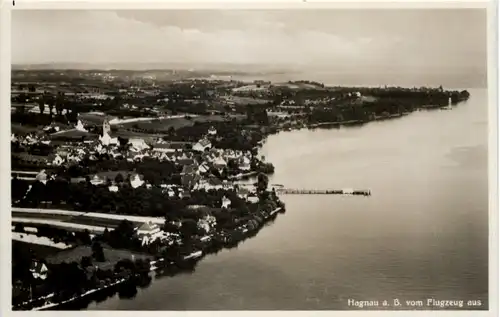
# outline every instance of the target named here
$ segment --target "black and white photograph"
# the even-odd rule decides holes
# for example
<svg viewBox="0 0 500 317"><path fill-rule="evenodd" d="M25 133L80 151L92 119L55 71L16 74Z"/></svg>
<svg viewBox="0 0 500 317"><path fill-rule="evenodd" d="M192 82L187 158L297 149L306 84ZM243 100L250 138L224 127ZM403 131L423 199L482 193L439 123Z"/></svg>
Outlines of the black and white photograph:
<svg viewBox="0 0 500 317"><path fill-rule="evenodd" d="M228 7L132 9L35 8L10 3L10 199L11 252L11 299L11 311L216 311L498 311L498 283L489 279L499 268L490 266L489 256L499 257L490 236L497 227L491 223L497 179L490 164L496 165L496 116L495 86L490 49L491 6L485 1L482 6L423 6L315 7L306 3L301 7Z"/></svg>

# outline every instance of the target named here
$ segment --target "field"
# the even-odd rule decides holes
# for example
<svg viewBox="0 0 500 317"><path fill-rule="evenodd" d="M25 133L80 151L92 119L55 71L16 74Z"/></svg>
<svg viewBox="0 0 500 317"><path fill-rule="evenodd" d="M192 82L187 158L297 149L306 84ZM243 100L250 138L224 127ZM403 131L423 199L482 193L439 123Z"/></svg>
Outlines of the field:
<svg viewBox="0 0 500 317"><path fill-rule="evenodd" d="M54 241L47 237L41 236L37 236L37 234L32 233L28 233L12 232L12 240L19 241L31 244L47 246L59 249L66 249L71 247L71 245L70 244L66 244L62 242L55 243Z"/></svg>
<svg viewBox="0 0 500 317"><path fill-rule="evenodd" d="M24 135L28 134L32 132L36 132L40 130L39 128L26 126L20 124L12 123L11 124L11 133L13 133L17 135Z"/></svg>
<svg viewBox="0 0 500 317"><path fill-rule="evenodd" d="M160 119L148 121L144 121L125 123L120 125L126 128L132 128L136 126L140 129L152 130L156 130L160 132L167 132L170 128L177 129L185 127L193 126L195 122L219 122L227 120L221 115L210 115L208 116L202 116L192 117L191 119L187 119L183 117L177 118L172 118Z"/></svg>
<svg viewBox="0 0 500 317"><path fill-rule="evenodd" d="M52 227L72 231L82 231L87 230L91 233L101 233L105 231L105 227L86 225L73 222L64 222L60 220L47 219L33 218L20 218L12 217L11 223L14 224L21 223L26 225L27 223L31 227L36 227L36 225L48 225Z"/></svg>
<svg viewBox="0 0 500 317"><path fill-rule="evenodd" d="M289 89L295 90L308 89L313 89L315 90L322 89L324 88L320 86L312 83L303 83L297 82L295 83L277 83L273 85L276 87L285 87Z"/></svg>
<svg viewBox="0 0 500 317"><path fill-rule="evenodd" d="M22 251L19 253L29 254L31 249L38 257L42 258L61 252L61 249L56 248L48 246L28 243L19 241L12 240L12 250L16 249L16 251Z"/></svg>
<svg viewBox="0 0 500 317"><path fill-rule="evenodd" d="M111 214L91 213L68 211L52 210L39 210L23 209L12 209L12 223L22 223L45 224L70 230L83 230L86 228L93 232L94 231L99 232L103 231L106 227L110 229L117 227L122 220L123 219L127 219L137 226L149 221L160 224L164 224L164 219L155 217L146 217L119 215Z"/></svg>
<svg viewBox="0 0 500 317"><path fill-rule="evenodd" d="M225 97L225 101L234 103L236 106L251 105L256 105L265 104L269 102L269 100L263 99L258 99L249 97L231 96L226 98Z"/></svg>
<svg viewBox="0 0 500 317"><path fill-rule="evenodd" d="M90 123L97 125L102 125L106 117L106 116L99 113L91 112L87 112L89 113L80 113L79 115L82 121ZM108 118L111 119L113 118Z"/></svg>
<svg viewBox="0 0 500 317"><path fill-rule="evenodd" d="M103 246L103 249L105 258L105 262L94 262L99 268L104 270L109 269L113 269L114 265L120 260L125 259L131 259L133 255L134 259L151 259L152 257L144 254L136 253L127 250L113 249ZM58 252L59 253L52 254L46 258L47 262L51 264L58 264L64 262L70 262L74 261L79 263L83 256L92 256L92 251L91 247L87 246L78 246L78 247Z"/></svg>

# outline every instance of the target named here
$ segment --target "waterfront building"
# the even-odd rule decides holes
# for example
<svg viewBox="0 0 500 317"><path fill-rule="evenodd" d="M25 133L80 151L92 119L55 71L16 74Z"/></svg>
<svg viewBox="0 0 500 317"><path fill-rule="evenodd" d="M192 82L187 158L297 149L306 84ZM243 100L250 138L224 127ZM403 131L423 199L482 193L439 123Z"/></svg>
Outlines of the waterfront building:
<svg viewBox="0 0 500 317"><path fill-rule="evenodd" d="M209 179L204 179L200 181L198 185L198 189L203 189L207 190L214 189L214 190L223 189L223 182L219 179L213 175L208 178Z"/></svg>
<svg viewBox="0 0 500 317"><path fill-rule="evenodd" d="M242 157L239 162L239 169L243 171L247 171L251 170L250 159L246 156L242 156Z"/></svg>
<svg viewBox="0 0 500 317"><path fill-rule="evenodd" d="M151 222L147 222L142 225L136 229L136 233L138 237L142 242L142 246L150 243L157 239L162 237L164 234L163 232L157 224Z"/></svg>

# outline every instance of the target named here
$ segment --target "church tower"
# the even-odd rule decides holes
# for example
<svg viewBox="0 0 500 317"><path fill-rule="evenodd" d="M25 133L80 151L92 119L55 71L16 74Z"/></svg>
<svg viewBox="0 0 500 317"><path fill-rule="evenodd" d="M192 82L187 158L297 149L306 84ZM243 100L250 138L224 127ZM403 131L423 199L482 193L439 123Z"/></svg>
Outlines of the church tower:
<svg viewBox="0 0 500 317"><path fill-rule="evenodd" d="M111 129L110 126L109 122L106 118L103 123L103 136L108 135L109 137Z"/></svg>

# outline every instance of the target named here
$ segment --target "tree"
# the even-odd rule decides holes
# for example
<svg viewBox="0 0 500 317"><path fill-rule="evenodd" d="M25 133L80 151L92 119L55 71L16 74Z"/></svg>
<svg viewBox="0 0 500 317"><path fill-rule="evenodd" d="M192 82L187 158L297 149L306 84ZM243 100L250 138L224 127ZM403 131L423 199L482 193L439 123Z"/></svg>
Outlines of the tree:
<svg viewBox="0 0 500 317"><path fill-rule="evenodd" d="M87 267L92 266L92 258L88 256L83 256L81 259L80 265L81 263L82 268L86 268Z"/></svg>
<svg viewBox="0 0 500 317"><path fill-rule="evenodd" d="M45 109L45 99L47 99L43 96L41 96L38 101L38 105L40 113L41 114L43 114Z"/></svg>
<svg viewBox="0 0 500 317"><path fill-rule="evenodd" d="M115 178L115 182L119 184L123 182L124 180L124 178L122 174L120 173L118 173Z"/></svg>
<svg viewBox="0 0 500 317"><path fill-rule="evenodd" d="M268 179L267 175L261 173L258 175L257 186L257 192L261 193L267 190L268 184Z"/></svg>
<svg viewBox="0 0 500 317"><path fill-rule="evenodd" d="M15 227L14 231L17 232L24 232L24 227L22 223L17 223L15 226Z"/></svg>
<svg viewBox="0 0 500 317"><path fill-rule="evenodd" d="M53 108L55 104L56 111L58 115L62 115L62 112L64 108L64 96L62 93L58 92L57 96L52 100L51 100L50 104Z"/></svg>
<svg viewBox="0 0 500 317"><path fill-rule="evenodd" d="M98 242L95 242L92 246L92 256L96 261L100 262L104 262L105 260L105 258L102 245Z"/></svg>
<svg viewBox="0 0 500 317"><path fill-rule="evenodd" d="M52 116L53 114L54 105L53 104L49 102L48 104L49 110L49 115Z"/></svg>
<svg viewBox="0 0 500 317"><path fill-rule="evenodd" d="M26 107L23 105L16 107L16 112L17 114L21 114L21 115L26 113Z"/></svg>
<svg viewBox="0 0 500 317"><path fill-rule="evenodd" d="M93 242L92 241L89 230L87 229L85 229L81 234L81 239L83 244L88 245L89 245Z"/></svg>
<svg viewBox="0 0 500 317"><path fill-rule="evenodd" d="M129 140L127 138L121 137L119 135L118 140L119 142L121 147L125 147L128 144Z"/></svg>

